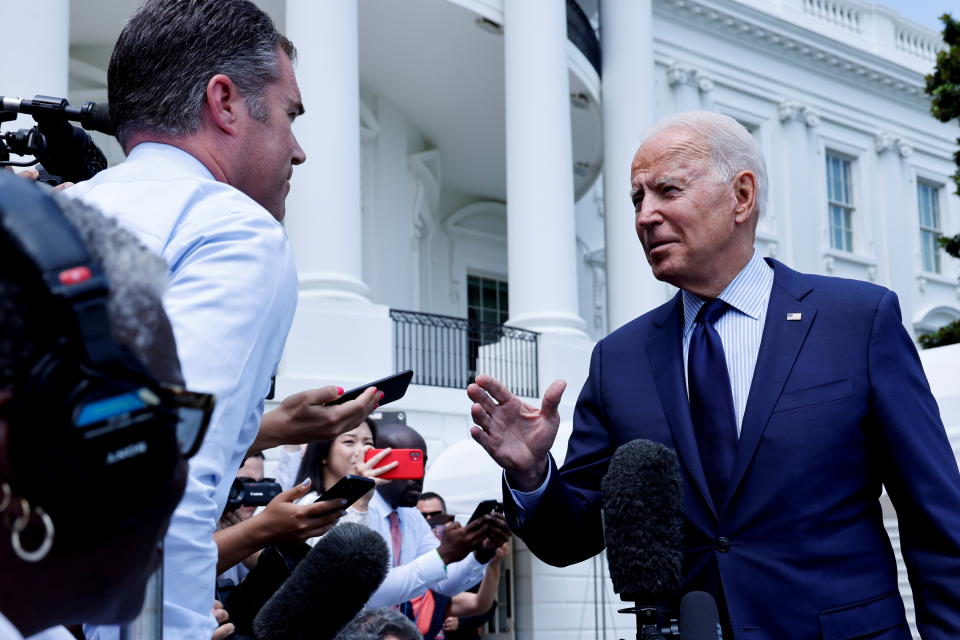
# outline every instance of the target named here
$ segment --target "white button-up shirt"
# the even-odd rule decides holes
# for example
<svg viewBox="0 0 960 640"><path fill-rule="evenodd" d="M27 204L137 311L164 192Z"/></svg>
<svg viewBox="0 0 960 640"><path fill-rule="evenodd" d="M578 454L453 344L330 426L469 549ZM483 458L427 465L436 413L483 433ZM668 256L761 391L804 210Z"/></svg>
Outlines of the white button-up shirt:
<svg viewBox="0 0 960 640"><path fill-rule="evenodd" d="M400 565L393 568L393 554L390 530L389 515L393 510L376 490L369 504L366 525L379 533L386 543L390 553L391 567L385 580L367 603L369 608L397 605L423 594L429 589L451 597L482 581L485 565L478 562L472 552L462 560L445 566L436 549L440 544L432 529L418 509L411 507L396 508L402 537L401 542Z"/></svg>
<svg viewBox="0 0 960 640"><path fill-rule="evenodd" d="M163 301L174 331L184 379L189 389L216 394L217 404L204 443L190 463L186 492L176 510L165 539L165 636L173 638L209 638L217 624L210 613L214 597L217 555L213 534L235 473L258 432L263 406L293 318L297 300L297 275L288 240L283 227L263 207L232 186L216 181L202 162L175 146L144 142L133 149L127 160L68 190L67 194L94 205L119 221L169 264L170 282ZM118 629L101 627L87 637L118 638Z"/></svg>

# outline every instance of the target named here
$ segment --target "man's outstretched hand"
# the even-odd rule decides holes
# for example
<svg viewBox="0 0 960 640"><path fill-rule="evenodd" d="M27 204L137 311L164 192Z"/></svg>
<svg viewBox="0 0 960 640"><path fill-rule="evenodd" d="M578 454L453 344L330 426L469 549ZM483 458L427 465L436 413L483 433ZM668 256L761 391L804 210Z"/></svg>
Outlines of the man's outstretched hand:
<svg viewBox="0 0 960 640"><path fill-rule="evenodd" d="M560 421L558 407L567 383L562 380L554 381L544 392L540 409L528 405L515 396L499 381L487 375L478 375L474 384L467 386L467 395L475 403L470 410L475 426L471 428L471 435L508 474L512 486L522 491L532 491L541 485L546 476L548 460L547 455L555 440Z"/></svg>

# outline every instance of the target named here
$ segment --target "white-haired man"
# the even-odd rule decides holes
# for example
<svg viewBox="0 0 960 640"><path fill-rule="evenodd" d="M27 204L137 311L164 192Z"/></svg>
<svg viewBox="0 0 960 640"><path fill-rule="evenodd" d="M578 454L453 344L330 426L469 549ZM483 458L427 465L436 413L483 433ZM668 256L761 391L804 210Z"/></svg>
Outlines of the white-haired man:
<svg viewBox="0 0 960 640"><path fill-rule="evenodd" d="M558 471L548 453L560 423L557 408L565 384L558 380L546 389L540 410L523 404L495 379L480 375L467 392L473 401L474 436L506 471L505 503L511 523L535 554L551 564L568 565L602 550L600 481L617 446L642 437L677 449L683 482L684 552L680 591L707 590L719 601L725 638L752 640L869 638L909 640L893 553L883 526L879 497L884 486L895 505L921 633L926 639L960 638L960 475L913 344L902 325L895 293L870 283L800 274L754 251L755 231L766 189L764 162L750 134L731 118L705 111L677 115L656 125L634 156L631 175L636 230L655 277L682 289L670 302L637 318L597 343L577 407L565 465Z"/></svg>

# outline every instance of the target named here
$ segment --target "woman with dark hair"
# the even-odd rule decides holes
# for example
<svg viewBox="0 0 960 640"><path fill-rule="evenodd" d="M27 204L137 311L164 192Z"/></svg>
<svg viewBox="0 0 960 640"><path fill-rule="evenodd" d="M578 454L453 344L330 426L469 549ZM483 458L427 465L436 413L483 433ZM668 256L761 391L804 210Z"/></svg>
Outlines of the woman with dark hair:
<svg viewBox="0 0 960 640"><path fill-rule="evenodd" d="M375 467L390 451L389 447L364 462L365 451L373 448L376 437L376 424L368 418L355 429L341 434L332 440L311 443L306 449L296 477L296 483L300 483L309 478L315 490L310 492L297 501L298 505L312 502L325 490L347 475L357 475L372 478L379 484L388 481L377 479L380 475L396 467L398 463L394 462L380 467ZM347 509L347 514L340 521L350 521L365 524L368 504L373 494L372 489ZM307 541L311 546L316 542L317 537Z"/></svg>

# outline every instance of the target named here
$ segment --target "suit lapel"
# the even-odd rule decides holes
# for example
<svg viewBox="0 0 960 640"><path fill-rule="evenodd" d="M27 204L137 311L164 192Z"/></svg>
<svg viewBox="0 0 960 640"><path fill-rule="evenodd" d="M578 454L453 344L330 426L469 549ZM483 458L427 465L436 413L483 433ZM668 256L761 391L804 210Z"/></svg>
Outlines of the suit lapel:
<svg viewBox="0 0 960 640"><path fill-rule="evenodd" d="M681 294L678 293L671 304L661 307L661 315L653 321L658 329L646 343L647 354L652 367L660 400L675 443L680 460L685 467L702 497L715 516L717 511L712 502L695 440L687 396L683 362L682 315L683 308Z"/></svg>
<svg viewBox="0 0 960 640"><path fill-rule="evenodd" d="M768 423L774 407L780 396L817 312L816 308L801 301L811 290L802 275L773 260L767 259L774 268L774 280L759 352L742 423L736 456L725 503L729 503L737 488L742 481ZM800 319L787 319L788 314L799 314Z"/></svg>

